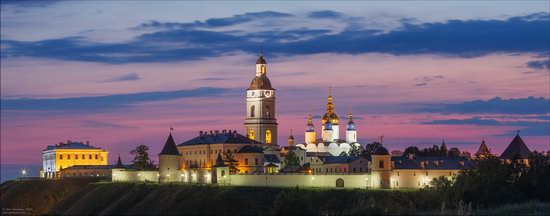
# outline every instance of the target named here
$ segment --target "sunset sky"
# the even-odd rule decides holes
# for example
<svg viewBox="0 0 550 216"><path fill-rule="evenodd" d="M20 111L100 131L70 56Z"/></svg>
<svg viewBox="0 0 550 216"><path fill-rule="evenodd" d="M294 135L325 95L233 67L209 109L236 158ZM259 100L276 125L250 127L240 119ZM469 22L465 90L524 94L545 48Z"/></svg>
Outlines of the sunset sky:
<svg viewBox="0 0 550 216"><path fill-rule="evenodd" d="M1 165L41 164L41 151L47 146L66 140L86 141L110 151L110 162L114 163L119 152L127 164L131 159L130 150L141 143L149 145L155 162L171 126L177 143L192 139L199 131L231 129L244 134L245 92L255 73L255 62L261 45L268 63L267 74L277 92L277 113L280 145L285 145L291 128L298 142L303 142L307 113L314 115L316 128L320 128L320 116L324 113L329 85L333 87L335 108L341 119L347 119L347 114L352 108L361 143L369 143L384 134L384 145L391 150L411 146L428 147L445 141L448 146L475 153L483 138L495 154L500 154L519 130L530 150L550 150L550 14L548 1L481 1L369 2L259 1L218 2L130 1L2 1L1 8Z"/></svg>

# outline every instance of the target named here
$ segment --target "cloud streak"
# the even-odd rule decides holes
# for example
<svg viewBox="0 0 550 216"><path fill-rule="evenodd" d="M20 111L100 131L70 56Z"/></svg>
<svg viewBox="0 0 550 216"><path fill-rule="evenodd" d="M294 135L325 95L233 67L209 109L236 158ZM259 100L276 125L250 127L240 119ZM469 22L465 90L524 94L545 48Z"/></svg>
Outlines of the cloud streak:
<svg viewBox="0 0 550 216"><path fill-rule="evenodd" d="M505 114L543 114L550 113L550 100L542 97L535 98L535 97L503 99L499 97L488 100L481 100L469 101L453 104L440 104L424 105L425 107L418 110L424 112L460 113L482 113Z"/></svg>
<svg viewBox="0 0 550 216"><path fill-rule="evenodd" d="M126 94L108 95L104 96L84 97L45 99L22 98L20 99L1 99L1 109L4 110L101 110L127 107L145 102L162 101L185 98L208 97L213 97L222 95L231 92L231 89L205 87L187 90L156 92L149 92Z"/></svg>
<svg viewBox="0 0 550 216"><path fill-rule="evenodd" d="M539 53L548 52L550 32L550 13L540 13L519 17L512 17L505 20L451 20L444 22L412 24L402 20L402 27L386 32L376 29L347 28L339 33L332 29L309 27L291 27L288 19L300 19L291 14L266 11L264 12L249 13L223 18L214 18L192 23L168 23L152 21L140 25L134 29L153 28L153 32L140 35L129 41L117 43L104 43L94 42L82 37L69 37L49 40L33 41L2 40L2 58L25 57L51 58L57 59L109 63L155 62L165 62L194 60L231 54L237 52L256 53L259 46L263 44L272 56L283 56L331 53L359 54L364 53L387 53L396 55L417 54L434 54L467 58L499 52L520 53ZM246 31L246 28L222 32L219 27L232 26L253 21L258 23L254 25L274 25L286 27L281 29L259 28L255 31ZM309 13L308 19L318 19L335 18L343 14L326 10ZM542 67L547 63L531 62L530 67ZM351 21L344 19L343 24L355 25L358 19Z"/></svg>

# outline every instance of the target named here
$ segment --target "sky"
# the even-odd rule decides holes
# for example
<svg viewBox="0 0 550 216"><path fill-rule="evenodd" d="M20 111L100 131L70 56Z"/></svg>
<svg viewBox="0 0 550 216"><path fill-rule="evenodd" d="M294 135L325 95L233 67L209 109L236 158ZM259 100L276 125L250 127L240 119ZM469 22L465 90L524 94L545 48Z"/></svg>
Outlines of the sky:
<svg viewBox="0 0 550 216"><path fill-rule="evenodd" d="M384 134L384 145L391 150L402 150L408 146L430 147L445 141L448 146L474 153L483 139L496 155L503 151L518 131L531 150L550 151L550 6L548 1L348 1L341 2L318 1L229 1L154 1L32 1L1 0L1 89L1 163L3 167L35 166L41 164L41 151L47 146L66 140L86 141L110 151L109 161L113 164L119 153L127 164L132 158L128 151L140 144L150 145L153 156L160 151L172 126L177 143L191 139L201 131L231 129L244 134L245 92L255 73L255 62L260 46L268 63L267 74L277 92L278 139L284 141L292 129L297 142L302 142L308 113L312 113L319 131L320 116L324 114L329 86L333 88L336 112L344 122L352 109L360 142L368 144Z"/></svg>

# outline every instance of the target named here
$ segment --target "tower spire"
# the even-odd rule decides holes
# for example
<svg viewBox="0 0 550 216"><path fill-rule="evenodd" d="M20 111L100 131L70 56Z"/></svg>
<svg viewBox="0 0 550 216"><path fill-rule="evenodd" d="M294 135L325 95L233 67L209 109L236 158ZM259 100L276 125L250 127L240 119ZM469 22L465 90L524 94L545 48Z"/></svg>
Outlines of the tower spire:
<svg viewBox="0 0 550 216"><path fill-rule="evenodd" d="M333 87L329 86L329 92L327 104L327 113L330 114L334 113L333 99L332 94L332 88Z"/></svg>

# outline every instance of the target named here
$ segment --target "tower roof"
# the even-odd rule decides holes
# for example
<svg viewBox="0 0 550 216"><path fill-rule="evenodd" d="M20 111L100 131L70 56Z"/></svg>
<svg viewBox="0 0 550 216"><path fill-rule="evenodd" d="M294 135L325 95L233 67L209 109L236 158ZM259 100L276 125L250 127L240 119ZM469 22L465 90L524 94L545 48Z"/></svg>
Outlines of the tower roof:
<svg viewBox="0 0 550 216"><path fill-rule="evenodd" d="M161 155L180 155L179 151L178 151L174 140L171 133L170 133L168 138L160 154Z"/></svg>
<svg viewBox="0 0 550 216"><path fill-rule="evenodd" d="M218 153L215 163L216 164L212 167L222 167L226 166L222 158L220 153Z"/></svg>
<svg viewBox="0 0 550 216"><path fill-rule="evenodd" d="M263 58L263 54L260 54L259 58L257 59L256 64L267 64L265 59Z"/></svg>
<svg viewBox="0 0 550 216"><path fill-rule="evenodd" d="M521 158L515 158L518 159L528 159L529 155L531 154L531 152L526 145L520 136L517 134L512 141L500 156L500 159L514 159L515 154Z"/></svg>
<svg viewBox="0 0 550 216"><path fill-rule="evenodd" d="M491 154L490 151L487 146L484 140L482 140L482 144L481 142L480 146L478 150L475 154L476 155L487 155Z"/></svg>
<svg viewBox="0 0 550 216"><path fill-rule="evenodd" d="M115 164L115 168L124 168L124 164L123 166L121 159L120 154L118 156L118 160L116 166Z"/></svg>
<svg viewBox="0 0 550 216"><path fill-rule="evenodd" d="M389 155L389 151L384 147L382 146L378 147L374 150L374 151L372 155Z"/></svg>
<svg viewBox="0 0 550 216"><path fill-rule="evenodd" d="M338 125L339 123L339 119L335 112L334 111L333 99L332 94L332 89L333 88L329 87L329 93L327 101L326 113L323 115L322 119L322 123L324 124L328 121L329 121L334 125Z"/></svg>
<svg viewBox="0 0 550 216"><path fill-rule="evenodd" d="M257 90L261 89L270 90L275 90L272 86L270 81L266 75L264 74L263 74L259 76L255 76L253 80L252 80L248 89L249 90Z"/></svg>

